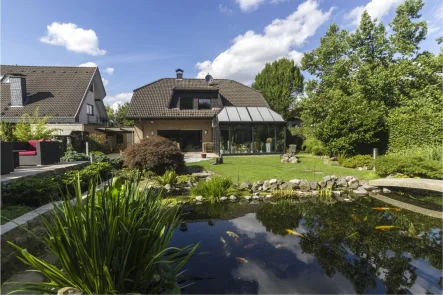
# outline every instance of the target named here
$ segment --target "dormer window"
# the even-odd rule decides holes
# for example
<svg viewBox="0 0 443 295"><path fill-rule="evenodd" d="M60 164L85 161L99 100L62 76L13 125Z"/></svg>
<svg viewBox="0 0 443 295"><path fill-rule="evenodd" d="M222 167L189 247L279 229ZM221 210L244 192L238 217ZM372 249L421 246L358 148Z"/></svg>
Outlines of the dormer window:
<svg viewBox="0 0 443 295"><path fill-rule="evenodd" d="M189 98L183 97L185 98L180 98L180 109L184 110L189 109L194 109L194 102L193 104L194 98Z"/></svg>
<svg viewBox="0 0 443 295"><path fill-rule="evenodd" d="M198 109L201 110L210 110L212 109L211 104L211 99L206 98L202 98L198 100Z"/></svg>

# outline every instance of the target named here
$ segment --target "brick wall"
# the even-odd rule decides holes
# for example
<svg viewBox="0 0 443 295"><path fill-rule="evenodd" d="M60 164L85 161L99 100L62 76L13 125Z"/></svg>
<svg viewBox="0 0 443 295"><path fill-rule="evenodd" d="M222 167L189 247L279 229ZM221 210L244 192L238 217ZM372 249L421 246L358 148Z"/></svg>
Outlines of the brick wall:
<svg viewBox="0 0 443 295"><path fill-rule="evenodd" d="M152 136L152 132L157 136L157 130L202 130L202 142L213 142L212 131L212 120L144 120L138 123L136 120L134 128L135 130L134 139L134 143L138 143L141 139L146 138ZM207 134L205 134L205 130L207 130Z"/></svg>

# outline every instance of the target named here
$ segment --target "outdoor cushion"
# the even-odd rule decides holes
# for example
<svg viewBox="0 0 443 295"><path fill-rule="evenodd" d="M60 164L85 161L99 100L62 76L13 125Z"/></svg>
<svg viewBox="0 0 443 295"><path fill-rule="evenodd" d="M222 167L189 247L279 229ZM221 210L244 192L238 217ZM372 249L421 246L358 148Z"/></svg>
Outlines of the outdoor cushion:
<svg viewBox="0 0 443 295"><path fill-rule="evenodd" d="M35 151L21 151L23 152L19 152L19 156L32 156L37 154L37 152Z"/></svg>
<svg viewBox="0 0 443 295"><path fill-rule="evenodd" d="M37 140L28 140L29 145L28 150L30 150L35 151L36 149L36 144Z"/></svg>

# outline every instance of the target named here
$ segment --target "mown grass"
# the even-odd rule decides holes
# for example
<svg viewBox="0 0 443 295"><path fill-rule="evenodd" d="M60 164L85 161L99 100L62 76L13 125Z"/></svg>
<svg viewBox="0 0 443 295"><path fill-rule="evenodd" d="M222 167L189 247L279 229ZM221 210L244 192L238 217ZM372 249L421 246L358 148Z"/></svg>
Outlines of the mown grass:
<svg viewBox="0 0 443 295"><path fill-rule="evenodd" d="M293 179L321 180L326 175L335 175L339 177L351 175L363 179L374 179L379 178L373 171L360 171L339 166L332 166L323 163L323 159L319 157L308 154L297 154L301 162L296 164L286 163L280 163L280 156L228 156L224 157L224 164L218 165L211 165L211 161L204 161L186 164L191 167L201 167L206 170L212 171L218 174L231 179L235 182L241 182L247 180L252 181L265 180L275 178L287 181Z"/></svg>
<svg viewBox="0 0 443 295"><path fill-rule="evenodd" d="M32 208L25 206L6 206L2 208L0 213L1 215L1 222L0 224L2 225L12 220L33 210Z"/></svg>

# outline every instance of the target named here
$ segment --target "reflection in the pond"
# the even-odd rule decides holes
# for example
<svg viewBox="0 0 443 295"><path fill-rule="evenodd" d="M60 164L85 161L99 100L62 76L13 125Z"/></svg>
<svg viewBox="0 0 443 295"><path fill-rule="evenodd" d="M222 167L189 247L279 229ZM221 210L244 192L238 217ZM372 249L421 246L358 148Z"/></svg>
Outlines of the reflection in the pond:
<svg viewBox="0 0 443 295"><path fill-rule="evenodd" d="M187 232L180 232L174 237L173 246L201 241L201 251L210 253L208 257L200 256L188 263L189 276L212 276L213 280L199 281L184 290L185 293L409 293L428 293L441 294L442 288L440 284L442 266L441 221L403 210L375 210L371 208L382 206L377 200L363 199L353 203L337 203L329 205L313 202L299 203L288 200L256 206L232 204L213 206L197 206L195 212L186 216L203 222L187 222ZM391 230L378 230L377 226L389 226Z"/></svg>

